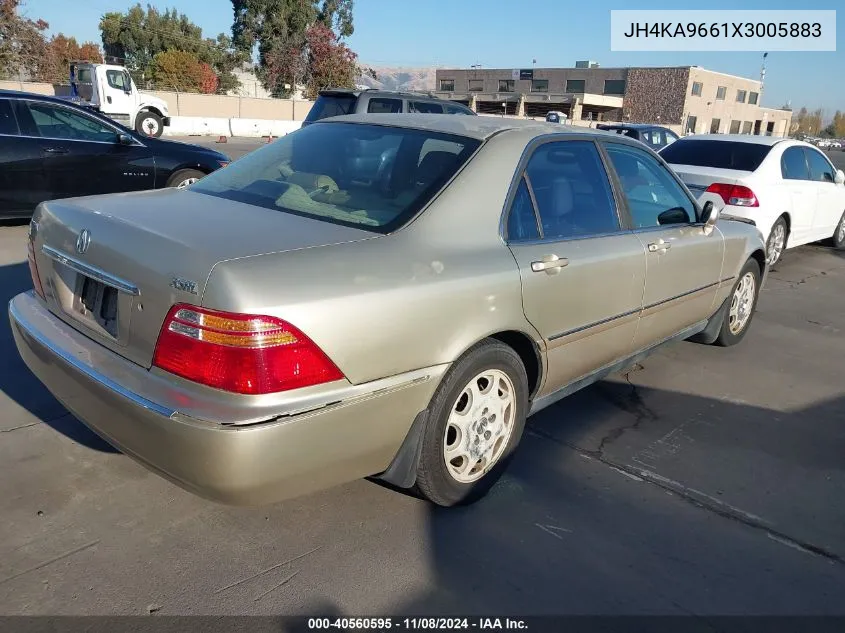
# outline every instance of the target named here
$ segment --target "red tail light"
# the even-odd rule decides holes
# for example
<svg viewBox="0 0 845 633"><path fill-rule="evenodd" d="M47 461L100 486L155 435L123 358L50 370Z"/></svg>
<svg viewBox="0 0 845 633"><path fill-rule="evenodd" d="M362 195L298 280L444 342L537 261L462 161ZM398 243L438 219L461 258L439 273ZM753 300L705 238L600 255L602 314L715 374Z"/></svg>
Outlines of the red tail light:
<svg viewBox="0 0 845 633"><path fill-rule="evenodd" d="M727 205L750 207L760 207L755 194L750 188L740 185L721 183L712 183L705 192L714 193L720 196Z"/></svg>
<svg viewBox="0 0 845 633"><path fill-rule="evenodd" d="M210 310L187 304L179 304L172 307L166 318L157 342L153 363L157 367L192 381L226 391L245 394L267 394L309 386L341 379L343 374L315 343L295 327L275 317L239 314Z"/></svg>
<svg viewBox="0 0 845 633"><path fill-rule="evenodd" d="M35 259L34 245L31 236L27 241L29 270L32 278L34 288L37 294L43 299L45 299L45 294L42 286Z"/></svg>

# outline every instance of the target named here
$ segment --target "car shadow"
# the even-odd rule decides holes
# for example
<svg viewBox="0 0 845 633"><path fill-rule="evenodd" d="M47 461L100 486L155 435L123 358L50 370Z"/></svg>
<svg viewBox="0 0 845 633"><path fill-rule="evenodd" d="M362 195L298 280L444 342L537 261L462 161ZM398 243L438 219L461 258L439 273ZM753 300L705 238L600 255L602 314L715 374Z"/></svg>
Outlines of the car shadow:
<svg viewBox="0 0 845 633"><path fill-rule="evenodd" d="M602 381L533 416L509 470L485 499L472 506L446 509L428 505L425 537L409 540L409 550L423 541L429 570L415 584L424 586L388 608L394 616L510 616L599 615L606 616L829 615L845 613L834 585L842 586L842 539L836 536L842 512L832 507L819 514L805 496L830 496L845 479L841 457L845 441L839 429L845 420L845 397L816 402L805 409L786 412L678 392L633 387L624 381ZM697 428L689 430L691 445L703 445L665 462L670 477L647 479L630 458L631 448L690 418L700 418ZM739 456L752 457L765 467L757 479L738 473L754 474L754 465L741 465L718 495L696 469L700 465L716 470ZM314 603L302 607L307 615L356 615L354 609L314 595ZM744 515L728 504L736 499L754 497L773 514ZM802 532L803 516L826 527L814 534L829 548L809 556L815 526ZM809 472L814 485L795 494L767 495L790 490L790 481ZM619 618L596 630L636 630L637 621ZM535 630L566 630L565 622L538 621ZM825 429L808 436L808 426L825 419ZM686 440L675 438L669 452Z"/></svg>
<svg viewBox="0 0 845 633"><path fill-rule="evenodd" d="M82 445L97 451L113 453L119 452L71 415L29 370L19 356L13 337L8 315L0 328L0 357L5 359L0 374L0 389L12 401L55 430ZM32 282L27 262L0 266L0 296L5 307L12 298L18 294L32 289Z"/></svg>

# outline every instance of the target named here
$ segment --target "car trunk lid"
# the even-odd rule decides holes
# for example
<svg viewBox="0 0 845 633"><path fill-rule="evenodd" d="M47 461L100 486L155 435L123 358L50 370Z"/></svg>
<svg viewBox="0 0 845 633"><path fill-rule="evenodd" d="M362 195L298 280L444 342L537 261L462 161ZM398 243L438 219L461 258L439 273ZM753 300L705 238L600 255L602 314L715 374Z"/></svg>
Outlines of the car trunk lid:
<svg viewBox="0 0 845 633"><path fill-rule="evenodd" d="M675 165L669 164L694 195L700 199L708 187L713 183L736 184L743 184L743 179L749 176L753 172L729 169L683 165Z"/></svg>
<svg viewBox="0 0 845 633"><path fill-rule="evenodd" d="M150 367L161 325L170 307L179 301L200 305L210 272L217 262L263 254L323 246L377 237L375 233L227 200L187 190L171 190L60 200L42 204L36 214L35 249L38 270L50 310L64 321L124 357L143 366Z"/></svg>

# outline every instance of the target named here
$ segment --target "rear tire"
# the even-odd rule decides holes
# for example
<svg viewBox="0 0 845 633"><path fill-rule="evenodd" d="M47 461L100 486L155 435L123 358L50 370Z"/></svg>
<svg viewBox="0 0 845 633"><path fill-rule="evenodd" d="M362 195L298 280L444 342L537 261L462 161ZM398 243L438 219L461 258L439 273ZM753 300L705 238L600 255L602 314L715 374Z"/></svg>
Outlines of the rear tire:
<svg viewBox="0 0 845 633"><path fill-rule="evenodd" d="M159 138L163 132L163 119L153 112L145 111L138 114L136 118L136 131L140 134L150 137Z"/></svg>
<svg viewBox="0 0 845 633"><path fill-rule="evenodd" d="M717 337L714 343L719 346L726 347L738 344L745 336L749 328L755 312L760 288L761 273L759 265L755 260L749 259L742 269L731 291L722 314L722 323Z"/></svg>
<svg viewBox="0 0 845 633"><path fill-rule="evenodd" d="M466 354L450 369L432 399L422 441L422 446L416 479L416 491L434 504L442 506L466 505L483 497L503 474L521 438L528 409L528 381L523 363L513 348L488 338Z"/></svg>
<svg viewBox="0 0 845 633"><path fill-rule="evenodd" d="M173 187L182 188L194 183L205 176L205 174L197 170L187 169L176 171L170 178L167 183L166 187Z"/></svg>
<svg viewBox="0 0 845 633"><path fill-rule="evenodd" d="M781 259L785 250L786 250L789 233L785 218L781 216L776 221L772 227L766 243L766 260L767 264L770 268L777 264Z"/></svg>
<svg viewBox="0 0 845 633"><path fill-rule="evenodd" d="M845 250L845 214L844 212L838 224L833 236L833 243L835 248L841 250Z"/></svg>

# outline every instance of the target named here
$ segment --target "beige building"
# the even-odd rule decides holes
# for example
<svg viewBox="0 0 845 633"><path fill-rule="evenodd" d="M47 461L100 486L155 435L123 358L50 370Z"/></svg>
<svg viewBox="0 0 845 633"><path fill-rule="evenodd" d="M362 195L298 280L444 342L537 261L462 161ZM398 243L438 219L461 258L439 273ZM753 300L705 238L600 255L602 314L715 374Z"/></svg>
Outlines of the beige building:
<svg viewBox="0 0 845 633"><path fill-rule="evenodd" d="M741 133L783 136L788 135L792 113L788 110L762 107L762 87L759 81L711 71L698 67L600 68L596 63L580 63L574 68L491 69L437 69L435 94L440 97L465 103L480 113L543 117L550 111L561 111L573 120L618 121L661 124L683 133Z"/></svg>

